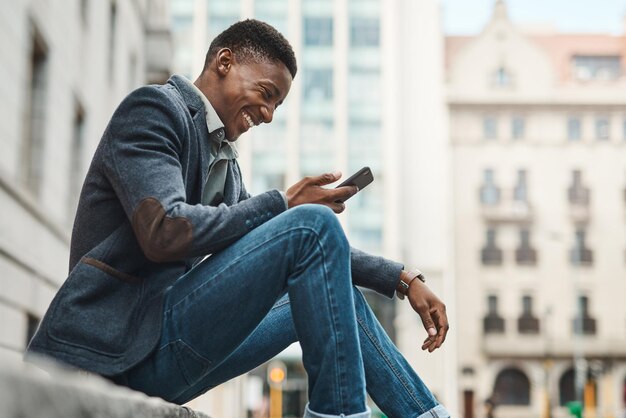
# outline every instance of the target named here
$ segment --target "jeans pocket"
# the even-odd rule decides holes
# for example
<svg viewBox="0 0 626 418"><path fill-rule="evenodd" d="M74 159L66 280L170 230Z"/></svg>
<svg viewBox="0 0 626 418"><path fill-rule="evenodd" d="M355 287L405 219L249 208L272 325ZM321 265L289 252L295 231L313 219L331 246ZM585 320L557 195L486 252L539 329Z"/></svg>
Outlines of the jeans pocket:
<svg viewBox="0 0 626 418"><path fill-rule="evenodd" d="M182 340L178 338L173 344L174 351L178 365L185 380L188 385L193 385L203 377L207 373L212 362L196 352L196 351Z"/></svg>

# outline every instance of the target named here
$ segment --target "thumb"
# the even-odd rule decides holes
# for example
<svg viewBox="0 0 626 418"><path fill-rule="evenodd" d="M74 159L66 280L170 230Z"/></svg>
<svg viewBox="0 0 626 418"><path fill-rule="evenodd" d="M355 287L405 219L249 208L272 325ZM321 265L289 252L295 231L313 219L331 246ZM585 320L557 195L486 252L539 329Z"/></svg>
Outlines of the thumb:
<svg viewBox="0 0 626 418"><path fill-rule="evenodd" d="M334 182L341 178L341 172L337 171L336 171L332 173L326 173L319 176L314 179L314 183L317 185L326 185Z"/></svg>
<svg viewBox="0 0 626 418"><path fill-rule="evenodd" d="M423 316L421 317L423 325L429 336L429 337L433 337L437 335L437 331L434 322L430 316L430 315L429 311Z"/></svg>

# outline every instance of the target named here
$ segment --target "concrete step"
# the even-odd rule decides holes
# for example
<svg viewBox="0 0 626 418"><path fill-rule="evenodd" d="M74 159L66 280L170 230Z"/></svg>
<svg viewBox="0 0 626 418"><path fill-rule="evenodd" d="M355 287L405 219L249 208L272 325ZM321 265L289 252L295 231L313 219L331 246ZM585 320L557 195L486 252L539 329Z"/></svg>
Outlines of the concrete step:
<svg viewBox="0 0 626 418"><path fill-rule="evenodd" d="M151 397L133 390L115 385L102 377L64 368L47 360L38 360L37 366L10 358L0 356L0 418L44 417L49 418L201 418L210 418L189 408L169 403L159 398Z"/></svg>

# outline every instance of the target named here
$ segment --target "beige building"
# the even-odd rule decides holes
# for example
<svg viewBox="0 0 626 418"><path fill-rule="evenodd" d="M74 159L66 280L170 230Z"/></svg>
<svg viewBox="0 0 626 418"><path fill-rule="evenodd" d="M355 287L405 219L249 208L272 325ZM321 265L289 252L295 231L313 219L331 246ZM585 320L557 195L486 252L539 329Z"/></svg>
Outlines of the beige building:
<svg viewBox="0 0 626 418"><path fill-rule="evenodd" d="M510 22L503 0L496 1L492 19L478 36L446 38L447 85L454 186L454 224L458 352L459 394L463 418L487 416L485 399L493 399L496 417L548 417L548 401L553 417L567 417L566 403L583 395L591 417L623 417L626 382L626 305L622 301L626 285L626 37L590 34L565 34L547 29L528 31Z"/></svg>
<svg viewBox="0 0 626 418"><path fill-rule="evenodd" d="M70 232L80 188L92 154L115 107L130 90L148 82L161 82L168 77L171 55L168 4L166 0L115 0L103 1L78 0L60 2L18 1L0 10L0 107L2 121L0 131L0 241L0 356L18 359L57 290L68 274Z"/></svg>

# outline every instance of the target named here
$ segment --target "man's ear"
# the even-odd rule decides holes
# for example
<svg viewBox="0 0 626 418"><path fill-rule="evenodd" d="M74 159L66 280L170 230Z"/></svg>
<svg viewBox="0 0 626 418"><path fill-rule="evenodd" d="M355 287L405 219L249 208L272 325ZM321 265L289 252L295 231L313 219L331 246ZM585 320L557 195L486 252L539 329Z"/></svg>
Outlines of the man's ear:
<svg viewBox="0 0 626 418"><path fill-rule="evenodd" d="M220 76L224 76L230 71L234 58L232 51L228 48L223 48L219 50L216 57L217 71Z"/></svg>

